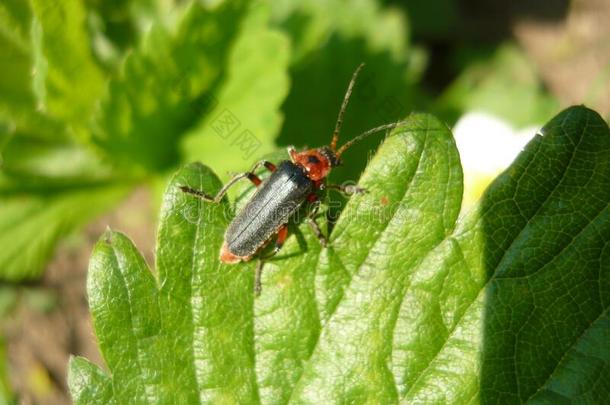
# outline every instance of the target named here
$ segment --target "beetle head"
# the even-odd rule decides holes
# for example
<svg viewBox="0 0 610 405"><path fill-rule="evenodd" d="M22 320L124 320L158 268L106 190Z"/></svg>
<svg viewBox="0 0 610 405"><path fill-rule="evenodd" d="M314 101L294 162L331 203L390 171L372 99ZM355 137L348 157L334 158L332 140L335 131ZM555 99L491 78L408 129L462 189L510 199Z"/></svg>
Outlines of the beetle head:
<svg viewBox="0 0 610 405"><path fill-rule="evenodd" d="M290 149L289 152L291 158L294 163L304 168L307 173L309 178L314 181L318 181L327 177L331 169L341 164L341 160L337 157L336 153L326 146L318 148L306 150L302 152L298 152L294 149Z"/></svg>

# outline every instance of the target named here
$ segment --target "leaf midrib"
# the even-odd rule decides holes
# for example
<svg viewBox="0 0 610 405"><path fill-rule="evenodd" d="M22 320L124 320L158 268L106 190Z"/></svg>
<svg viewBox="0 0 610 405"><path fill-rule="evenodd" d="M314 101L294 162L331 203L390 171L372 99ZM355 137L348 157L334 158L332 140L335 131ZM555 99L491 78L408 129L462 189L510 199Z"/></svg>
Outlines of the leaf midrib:
<svg viewBox="0 0 610 405"><path fill-rule="evenodd" d="M198 267L197 264L197 248L199 244L201 221L206 215L202 215L203 201L197 201L198 209L197 222L195 228L195 236L192 244L191 265L191 273L189 282L190 294L189 304L190 308L191 338L191 360L193 368L193 377L197 391L197 396L199 404L201 404L201 396L203 392L200 386L197 374L197 368L195 353L195 320L193 300L195 298L193 286L195 273ZM199 182L200 188L203 183L203 178L200 172L199 177Z"/></svg>

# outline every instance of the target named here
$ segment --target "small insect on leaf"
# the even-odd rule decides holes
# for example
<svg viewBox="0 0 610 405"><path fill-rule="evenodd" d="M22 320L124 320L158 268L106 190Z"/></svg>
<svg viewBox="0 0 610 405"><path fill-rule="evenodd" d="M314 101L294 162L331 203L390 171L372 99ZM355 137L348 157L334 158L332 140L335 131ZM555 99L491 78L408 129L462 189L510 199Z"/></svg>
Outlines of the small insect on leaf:
<svg viewBox="0 0 610 405"><path fill-rule="evenodd" d="M297 152L292 146L288 151L290 160L283 160L278 166L266 161L257 162L250 171L237 174L214 196L187 186L179 186L182 191L207 202L219 203L230 188L241 179L247 179L259 189L238 213L228 226L220 252L220 261L227 264L245 262L257 257L258 261L255 276L255 291L258 296L261 290L261 276L264 263L280 251L288 236L288 223L294 216L305 202L314 203L320 199L320 191L327 188L338 190L347 195L365 194L366 190L356 185L340 185L326 184L326 180L331 171L342 164L340 156L353 144L371 135L399 127L405 122L399 122L383 125L367 131L355 137L337 149L338 142L344 115L358 75L364 64L360 64L353 74L346 91L329 145ZM322 246L326 248L328 244L328 237L324 235L316 221L314 209L306 219ZM264 182L254 173L258 168L263 166L272 173ZM263 249L270 241L276 235L274 250L263 255Z"/></svg>

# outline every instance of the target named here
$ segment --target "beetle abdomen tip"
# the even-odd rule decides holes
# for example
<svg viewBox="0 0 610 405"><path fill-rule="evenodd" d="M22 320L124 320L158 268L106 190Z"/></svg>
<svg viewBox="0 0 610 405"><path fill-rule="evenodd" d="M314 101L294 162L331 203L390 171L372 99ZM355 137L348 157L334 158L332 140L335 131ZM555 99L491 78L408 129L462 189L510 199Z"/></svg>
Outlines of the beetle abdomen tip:
<svg viewBox="0 0 610 405"><path fill-rule="evenodd" d="M224 263L230 264L234 264L239 262L243 260L247 260L247 258L238 256L230 252L226 243L222 246L220 254L220 261Z"/></svg>

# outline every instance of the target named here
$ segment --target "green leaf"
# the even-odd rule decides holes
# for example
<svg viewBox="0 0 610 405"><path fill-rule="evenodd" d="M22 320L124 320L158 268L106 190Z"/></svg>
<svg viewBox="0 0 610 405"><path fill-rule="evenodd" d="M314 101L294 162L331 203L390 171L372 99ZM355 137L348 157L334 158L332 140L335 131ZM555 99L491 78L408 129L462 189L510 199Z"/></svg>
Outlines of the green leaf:
<svg viewBox="0 0 610 405"><path fill-rule="evenodd" d="M28 3L20 0L8 0L0 5L0 61L3 67L3 73L0 77L0 113L4 118L10 113L15 114L29 110L34 104L33 94L30 85L30 51L28 19L29 15Z"/></svg>
<svg viewBox="0 0 610 405"><path fill-rule="evenodd" d="M274 305L261 312L268 315L264 319L276 326L261 336L269 346L302 323L298 307L289 311L282 309L280 303L296 301L287 294L300 296L305 285L310 296L308 306L318 319L317 329L292 331L296 341L304 340L304 332L310 333L309 342L294 360L296 372L289 373L283 382L287 400L301 369L303 374L292 395L293 400L305 394L304 390L319 394L318 399L344 396L346 402L363 396L365 392L355 388L354 395L342 389L353 384L377 393L384 403L393 396L387 392L387 384L394 385L384 371L382 359L387 356L387 343L392 337L392 308L398 306L411 269L428 250L440 242L453 227L461 202L461 170L457 153L449 129L434 118L424 115L412 115L408 124L397 131L382 145L358 183L369 191L366 195L351 199L342 213L331 235L332 248L310 257L314 262L298 270L288 264L279 271L286 279L308 277L308 283L294 282L279 290ZM293 357L291 344L275 350L261 350L262 356L272 357L279 365L284 358ZM341 379L335 372L331 363L341 364ZM327 363L326 371L313 375L321 363ZM271 376L279 371L268 367L263 373ZM308 247L317 247L314 239L309 241ZM366 363L366 376L360 375ZM269 392L266 401L276 397ZM264 305L267 300L264 296L260 301ZM356 348L353 342L361 342Z"/></svg>
<svg viewBox="0 0 610 405"><path fill-rule="evenodd" d="M57 130L57 125L37 111L38 106L34 91L33 77L38 77L33 69L34 65L32 38L33 33L30 28L31 16L31 10L28 2L19 0L8 0L0 4L0 62L4 69L0 77L0 119L13 132L17 129L24 129L39 132L43 132Z"/></svg>
<svg viewBox="0 0 610 405"><path fill-rule="evenodd" d="M266 295L257 302L261 324L253 325L252 272L219 265L218 254L228 220L226 203L215 205L203 203L181 193L176 186L185 184L208 191L220 189L220 184L207 169L196 165L182 170L170 183L162 210L157 249L160 320L149 319L150 326L160 328L156 335L167 339L161 343L139 337L137 328L124 315L129 312L151 313L149 300L156 295L150 288L151 278L141 259L135 259L134 249L122 236L113 233L100 241L91 261L89 298L100 346L114 378L123 381L140 378L138 389L152 385L159 388L156 398L172 395L183 400L233 398L242 402L278 396L286 398L317 338L320 328L313 291L305 286L313 287L311 267L316 265L320 251L310 230L304 226L298 231L307 237L311 249L305 253L294 238L286 246L286 255L289 259L270 264L265 277ZM405 192L409 185L399 179L402 173L420 179L418 160L405 161L404 156L411 151L424 154L439 150L448 157L438 167L441 179L452 178L451 196L456 199L447 210L447 216L456 215L460 204L461 178L456 151L447 129L432 118L416 116L404 132L409 134L390 138L364 178L363 184L372 188L364 199L374 203L387 198L386 222L404 198L426 198ZM139 371L135 366L147 357L140 348L156 345L156 353L164 353L161 376L150 374L147 370ZM384 188L375 188L378 167L385 167L382 177L393 184L400 183L400 189L389 192ZM327 296L339 294L345 283L321 284L321 291ZM292 302L308 311L284 312L281 302ZM298 349L276 344L278 338L297 345ZM254 363L254 348L262 353L259 365ZM384 224L379 224L378 235L389 235L391 231L383 232ZM284 363L280 370L264 366ZM255 347L254 333L259 333L261 338ZM129 356L138 356L139 361L125 361ZM281 382L280 387L268 386L274 380ZM341 277L347 270L334 267ZM448 191L443 187L436 187L443 196ZM143 395L135 388L129 395ZM442 231L434 236L440 240L445 235ZM301 322L307 322L307 327L295 328ZM116 399L126 397L115 391ZM136 277L142 285L129 281ZM285 286L275 292L275 284ZM123 301L122 296L131 298L130 302ZM341 254L339 238L337 257ZM130 276L117 276L128 271ZM283 265L278 273L277 264Z"/></svg>
<svg viewBox="0 0 610 405"><path fill-rule="evenodd" d="M429 115L414 115L386 139L358 182L369 192L350 199L333 227L328 248L322 249L306 224L296 226L281 253L265 265L262 296L254 301L252 290L254 262L231 266L219 264L218 255L232 211L226 199L220 204L204 203L179 191L181 184L214 193L222 186L210 170L199 164L188 165L172 179L164 198L156 251L156 275L152 274L128 237L109 231L99 242L91 258L88 291L95 330L110 373L103 376L89 364L72 360L71 371L83 378L70 386L74 397L107 392L110 379L112 401L138 403L336 403L603 402L610 390L609 336L610 280L609 249L610 229L610 129L597 114L583 107L571 107L552 120L521 154L512 166L491 185L478 207L465 218L458 221L463 181L457 152L448 128Z"/></svg>
<svg viewBox="0 0 610 405"><path fill-rule="evenodd" d="M40 191L40 185L35 185L32 192L26 192L22 184L16 185L3 181L0 190L0 246L4 246L0 252L0 279L15 281L34 278L40 275L58 240L66 234L74 230L106 210L122 198L130 188L129 185L90 185L86 187L82 185L77 188L61 188L44 191Z"/></svg>
<svg viewBox="0 0 610 405"><path fill-rule="evenodd" d="M187 133L182 143L182 161L204 161L222 174L226 171L234 171L240 168L246 170L254 158L270 152L274 149L274 140L281 126L280 105L288 91L288 82L287 67L289 60L289 45L287 39L278 31L267 28L268 8L260 6L249 14L243 23L242 31L229 56L227 73L223 83L213 101L212 109L208 112L198 125Z"/></svg>
<svg viewBox="0 0 610 405"><path fill-rule="evenodd" d="M210 107L214 88L219 84L229 54L240 31L240 25L247 8L242 1L227 1L213 9L206 8L196 1L191 4L173 32L160 23L153 26L138 48L125 59L121 75L109 83L109 92L96 116L93 131L93 139L113 160L128 166L135 166L146 171L167 169L179 161L179 139Z"/></svg>
<svg viewBox="0 0 610 405"><path fill-rule="evenodd" d="M431 401L525 402L542 392L555 391L556 397L549 392L544 397L579 402L597 402L608 394L610 371L607 360L609 341L600 340L598 331L608 314L610 285L607 245L610 240L610 131L600 115L583 107L571 107L548 123L507 171L490 186L477 209L462 222L454 234L430 254L420 266L397 320L397 330L404 330L403 336L393 341L394 354L392 362L399 389L405 402ZM583 345L594 355L597 368L593 371ZM579 374L567 384L560 378L571 371Z"/></svg>
<svg viewBox="0 0 610 405"><path fill-rule="evenodd" d="M155 282L144 261L128 239L120 235L108 231L101 241L96 245L89 270L91 275L88 279L88 296L91 310L96 318L100 348L105 352L108 365L113 371L113 392L121 404L132 401L139 403L147 399L151 400L159 397L159 384L157 371L160 367L162 356L156 356L156 343L159 337L159 309ZM99 273L109 276L112 282L103 284L99 283ZM128 311L115 311L119 307L128 308Z"/></svg>
<svg viewBox="0 0 610 405"><path fill-rule="evenodd" d="M408 15L412 30L412 35L418 38L419 41L424 41L429 44L431 41L451 43L457 43L464 40L463 36L456 40L456 31L464 28L464 15L461 14L461 9L457 0L438 0L431 2L423 2L415 0L407 0L403 2L395 2L390 0L385 2L393 5L403 7Z"/></svg>
<svg viewBox="0 0 610 405"><path fill-rule="evenodd" d="M102 93L104 84L102 73L96 64L92 56L85 24L85 10L80 0L31 0L33 14L32 31L34 55L34 68L37 76L34 86L39 108L60 120L84 123L88 119L93 107Z"/></svg>
<svg viewBox="0 0 610 405"><path fill-rule="evenodd" d="M106 162L102 162L89 150L72 142L50 141L22 135L18 135L9 142L3 153L2 172L0 179L0 193L10 188L23 191L34 188L38 190L65 186L86 185L96 182L108 181L112 176L116 176ZM9 182L13 187L8 187Z"/></svg>
<svg viewBox="0 0 610 405"><path fill-rule="evenodd" d="M107 38L118 47L123 48L133 45L138 42L140 36L145 34L151 27L154 23L169 21L178 10L179 0L131 0L127 1L115 0L88 0L86 4L90 12L93 12L98 18L102 19L104 33Z"/></svg>
<svg viewBox="0 0 610 405"><path fill-rule="evenodd" d="M104 374L102 370L82 357L71 357L70 360L67 380L71 390L74 403L78 405L101 405L112 404L112 391L111 380Z"/></svg>
<svg viewBox="0 0 610 405"><path fill-rule="evenodd" d="M61 123L65 121L83 124L88 119L92 109L103 89L103 77L91 54L85 24L85 13L81 2L76 0L60 1L10 1L0 6L0 46L3 64L6 68L0 80L0 117L13 124L17 129L25 132L50 134L56 138L64 135L65 130Z"/></svg>

